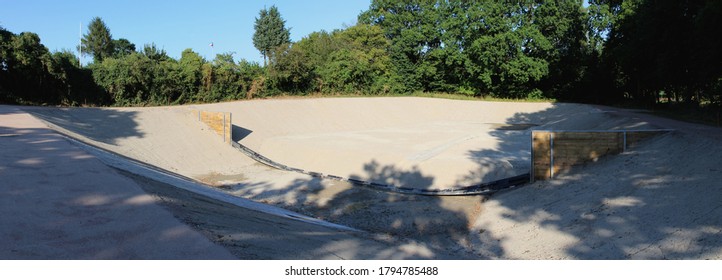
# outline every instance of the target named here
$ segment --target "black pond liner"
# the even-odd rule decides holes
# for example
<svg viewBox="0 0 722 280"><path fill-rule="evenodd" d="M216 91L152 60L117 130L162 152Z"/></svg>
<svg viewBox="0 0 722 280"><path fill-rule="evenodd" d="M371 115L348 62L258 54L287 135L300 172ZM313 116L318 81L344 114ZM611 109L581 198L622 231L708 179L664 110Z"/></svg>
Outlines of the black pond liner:
<svg viewBox="0 0 722 280"><path fill-rule="evenodd" d="M237 142L232 142L232 146L251 158L263 164L276 169L306 174L314 177L348 182L356 185L384 191L405 194L433 196L451 196L474 195L489 195L502 190L523 185L530 182L530 173L526 173L490 182L482 183L474 185L453 187L445 189L419 189L367 181L354 178L348 178L290 167L272 160L264 156Z"/></svg>

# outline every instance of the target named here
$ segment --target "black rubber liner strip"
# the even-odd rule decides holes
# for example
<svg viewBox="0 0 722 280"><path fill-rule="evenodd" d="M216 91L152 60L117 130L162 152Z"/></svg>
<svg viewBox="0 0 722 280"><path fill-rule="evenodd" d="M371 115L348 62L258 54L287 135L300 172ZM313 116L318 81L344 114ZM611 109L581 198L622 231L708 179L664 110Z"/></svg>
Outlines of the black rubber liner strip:
<svg viewBox="0 0 722 280"><path fill-rule="evenodd" d="M287 166L274 161L264 156L237 142L232 142L232 146L239 150L251 158L270 167L282 170L306 174L314 177L330 179L349 182L353 184L378 190L397 193L418 195L435 196L450 196L473 195L489 195L501 190L520 186L530 181L530 174L526 173L490 182L467 186L462 186L445 189L420 189L366 181L354 178L347 178L339 176L320 173Z"/></svg>

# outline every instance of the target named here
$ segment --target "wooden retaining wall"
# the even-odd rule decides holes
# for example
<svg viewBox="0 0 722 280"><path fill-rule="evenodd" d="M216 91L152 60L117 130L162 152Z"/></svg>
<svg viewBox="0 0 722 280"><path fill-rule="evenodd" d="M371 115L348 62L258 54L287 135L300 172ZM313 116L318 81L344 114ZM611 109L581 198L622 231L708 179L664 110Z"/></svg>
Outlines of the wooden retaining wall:
<svg viewBox="0 0 722 280"><path fill-rule="evenodd" d="M532 131L532 180L553 178L557 174L569 170L572 166L596 161L602 156L621 153L643 140L659 134L669 132L669 130L645 130L633 131Z"/></svg>
<svg viewBox="0 0 722 280"><path fill-rule="evenodd" d="M191 113L193 117L209 126L215 133L222 137L223 141L226 143L232 143L232 131L231 112L212 112L196 110L192 110Z"/></svg>

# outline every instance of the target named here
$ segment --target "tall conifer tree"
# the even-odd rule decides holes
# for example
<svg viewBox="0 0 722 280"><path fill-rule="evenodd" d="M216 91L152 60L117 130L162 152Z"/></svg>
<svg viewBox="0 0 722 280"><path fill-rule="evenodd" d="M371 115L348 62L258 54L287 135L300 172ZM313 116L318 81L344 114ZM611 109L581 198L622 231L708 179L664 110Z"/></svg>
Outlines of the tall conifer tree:
<svg viewBox="0 0 722 280"><path fill-rule="evenodd" d="M82 52L85 54L89 54L93 56L95 62L100 62L104 59L112 56L115 51L115 48L111 34L109 29L100 17L94 17L91 21L88 27L88 33L83 36L82 41Z"/></svg>
<svg viewBox="0 0 722 280"><path fill-rule="evenodd" d="M264 67L267 63L267 59L272 53L274 49L284 44L290 43L290 33L289 29L285 28L285 22L275 6L271 6L268 10L264 8L260 11L259 16L255 21L254 29L253 42L254 46L260 51L264 58Z"/></svg>

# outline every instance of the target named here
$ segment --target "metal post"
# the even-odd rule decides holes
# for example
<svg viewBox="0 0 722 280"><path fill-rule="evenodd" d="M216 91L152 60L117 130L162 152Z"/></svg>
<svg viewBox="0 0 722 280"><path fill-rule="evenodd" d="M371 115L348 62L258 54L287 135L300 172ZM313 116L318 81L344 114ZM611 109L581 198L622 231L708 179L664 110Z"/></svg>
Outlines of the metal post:
<svg viewBox="0 0 722 280"><path fill-rule="evenodd" d="M623 152L626 152L627 148L627 131L624 131L623 134Z"/></svg>
<svg viewBox="0 0 722 280"><path fill-rule="evenodd" d="M530 136L531 134L530 141L530 166L531 166L529 182L532 183L534 182L534 168L535 170L534 163L534 131L532 130Z"/></svg>
<svg viewBox="0 0 722 280"><path fill-rule="evenodd" d="M553 179L554 175L554 139L553 132L550 132L549 136L550 140L550 179Z"/></svg>
<svg viewBox="0 0 722 280"><path fill-rule="evenodd" d="M226 136L226 117L225 113L221 113L223 114L223 141L225 144Z"/></svg>

